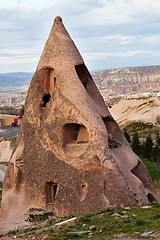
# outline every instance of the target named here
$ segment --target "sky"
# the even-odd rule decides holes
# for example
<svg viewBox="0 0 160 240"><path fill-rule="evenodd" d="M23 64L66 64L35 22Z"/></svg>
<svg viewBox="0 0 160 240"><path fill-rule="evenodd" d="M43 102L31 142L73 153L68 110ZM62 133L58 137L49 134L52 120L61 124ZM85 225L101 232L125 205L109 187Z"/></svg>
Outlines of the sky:
<svg viewBox="0 0 160 240"><path fill-rule="evenodd" d="M84 60L86 65L90 71L94 71L134 66L139 66L160 65L160 0L69 0L0 0L0 73L17 72L35 72L38 62L51 29L55 17L60 15L63 20L64 25L78 48Z"/></svg>

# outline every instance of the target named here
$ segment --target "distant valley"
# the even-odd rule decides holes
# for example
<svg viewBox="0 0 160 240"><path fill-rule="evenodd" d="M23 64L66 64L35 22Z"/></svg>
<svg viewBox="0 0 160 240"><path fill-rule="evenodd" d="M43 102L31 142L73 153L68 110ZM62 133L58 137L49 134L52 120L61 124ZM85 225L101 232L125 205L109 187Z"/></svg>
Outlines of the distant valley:
<svg viewBox="0 0 160 240"><path fill-rule="evenodd" d="M16 72L18 73L10 73L0 74L0 95L3 95L3 98L6 97L11 94L18 94L24 92L26 92L28 89L28 87L32 78L34 73Z"/></svg>
<svg viewBox="0 0 160 240"><path fill-rule="evenodd" d="M113 98L121 98L146 97L155 95L159 94L160 90L160 65L155 66L137 67L129 67L110 70L104 70L91 73L96 83L98 88L103 96L106 102L108 102ZM24 105L24 102L27 90L34 73L18 72L16 73L12 73L0 74L0 106L11 105L17 105L17 104L21 105L21 101Z"/></svg>
<svg viewBox="0 0 160 240"><path fill-rule="evenodd" d="M15 73L17 72L13 73L10 73L0 74L0 86L1 88L6 87L21 87L25 85L29 85L30 82L32 78L34 73L20 72Z"/></svg>

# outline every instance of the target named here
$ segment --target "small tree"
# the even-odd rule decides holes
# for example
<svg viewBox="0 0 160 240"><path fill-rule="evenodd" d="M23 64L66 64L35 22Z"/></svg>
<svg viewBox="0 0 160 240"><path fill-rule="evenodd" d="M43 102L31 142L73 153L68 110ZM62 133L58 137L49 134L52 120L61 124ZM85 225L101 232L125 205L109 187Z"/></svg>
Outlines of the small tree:
<svg viewBox="0 0 160 240"><path fill-rule="evenodd" d="M153 162L154 161L159 168L160 164L160 137L158 132L156 135L156 143L154 148L153 149L151 158Z"/></svg>
<svg viewBox="0 0 160 240"><path fill-rule="evenodd" d="M124 135L129 144L131 143L131 139L130 136L127 131L125 127L124 131Z"/></svg>
<svg viewBox="0 0 160 240"><path fill-rule="evenodd" d="M131 145L133 151L137 154L141 153L141 149L140 144L139 137L137 132L136 131L133 135Z"/></svg>
<svg viewBox="0 0 160 240"><path fill-rule="evenodd" d="M160 166L160 147L156 145L154 149L153 147L152 156L151 157L152 161L154 161L159 168Z"/></svg>
<svg viewBox="0 0 160 240"><path fill-rule="evenodd" d="M160 139L159 132L157 132L156 135L156 145L160 147Z"/></svg>
<svg viewBox="0 0 160 240"><path fill-rule="evenodd" d="M153 143L152 139L150 135L148 135L146 139L146 141L144 147L143 153L144 157L148 158L148 160L151 159L153 147Z"/></svg>

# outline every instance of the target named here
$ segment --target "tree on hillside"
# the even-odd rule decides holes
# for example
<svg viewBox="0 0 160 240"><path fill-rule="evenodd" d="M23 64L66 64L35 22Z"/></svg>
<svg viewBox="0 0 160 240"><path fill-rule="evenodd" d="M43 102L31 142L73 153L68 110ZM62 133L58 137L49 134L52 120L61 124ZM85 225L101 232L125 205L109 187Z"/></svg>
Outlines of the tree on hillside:
<svg viewBox="0 0 160 240"><path fill-rule="evenodd" d="M153 148L151 159L151 160L155 162L158 167L160 167L160 147L156 145L155 148Z"/></svg>
<svg viewBox="0 0 160 240"><path fill-rule="evenodd" d="M131 139L129 133L128 134L126 127L124 130L124 135L129 144L131 143Z"/></svg>
<svg viewBox="0 0 160 240"><path fill-rule="evenodd" d="M133 135L131 145L133 151L137 154L141 153L141 149L140 144L139 137L137 132L136 131Z"/></svg>
<svg viewBox="0 0 160 240"><path fill-rule="evenodd" d="M150 135L148 135L146 139L146 141L144 147L143 153L144 157L148 158L148 160L151 159L153 147L153 143L152 139Z"/></svg>
<svg viewBox="0 0 160 240"><path fill-rule="evenodd" d="M156 135L156 143L154 148L153 149L151 158L153 162L154 161L158 167L159 165L160 167L160 137L158 132Z"/></svg>
<svg viewBox="0 0 160 240"><path fill-rule="evenodd" d="M157 144L160 148L160 139L159 132L157 132L156 135L156 146Z"/></svg>

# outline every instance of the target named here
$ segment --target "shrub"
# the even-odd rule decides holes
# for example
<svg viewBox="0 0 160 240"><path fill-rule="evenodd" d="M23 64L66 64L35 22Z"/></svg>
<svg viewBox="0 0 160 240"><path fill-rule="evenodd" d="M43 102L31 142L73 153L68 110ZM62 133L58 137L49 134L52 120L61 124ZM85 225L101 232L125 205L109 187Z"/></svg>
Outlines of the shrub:
<svg viewBox="0 0 160 240"><path fill-rule="evenodd" d="M124 131L124 135L126 139L128 142L129 143L131 143L131 139L129 134L126 129L125 127Z"/></svg>
<svg viewBox="0 0 160 240"><path fill-rule="evenodd" d="M153 147L153 143L152 139L150 135L148 135L146 139L146 141L144 147L143 153L144 157L148 158L148 160L151 158L152 154Z"/></svg>
<svg viewBox="0 0 160 240"><path fill-rule="evenodd" d="M132 141L131 144L132 150L137 154L141 153L141 149L140 144L139 137L137 132L136 131L133 135Z"/></svg>

